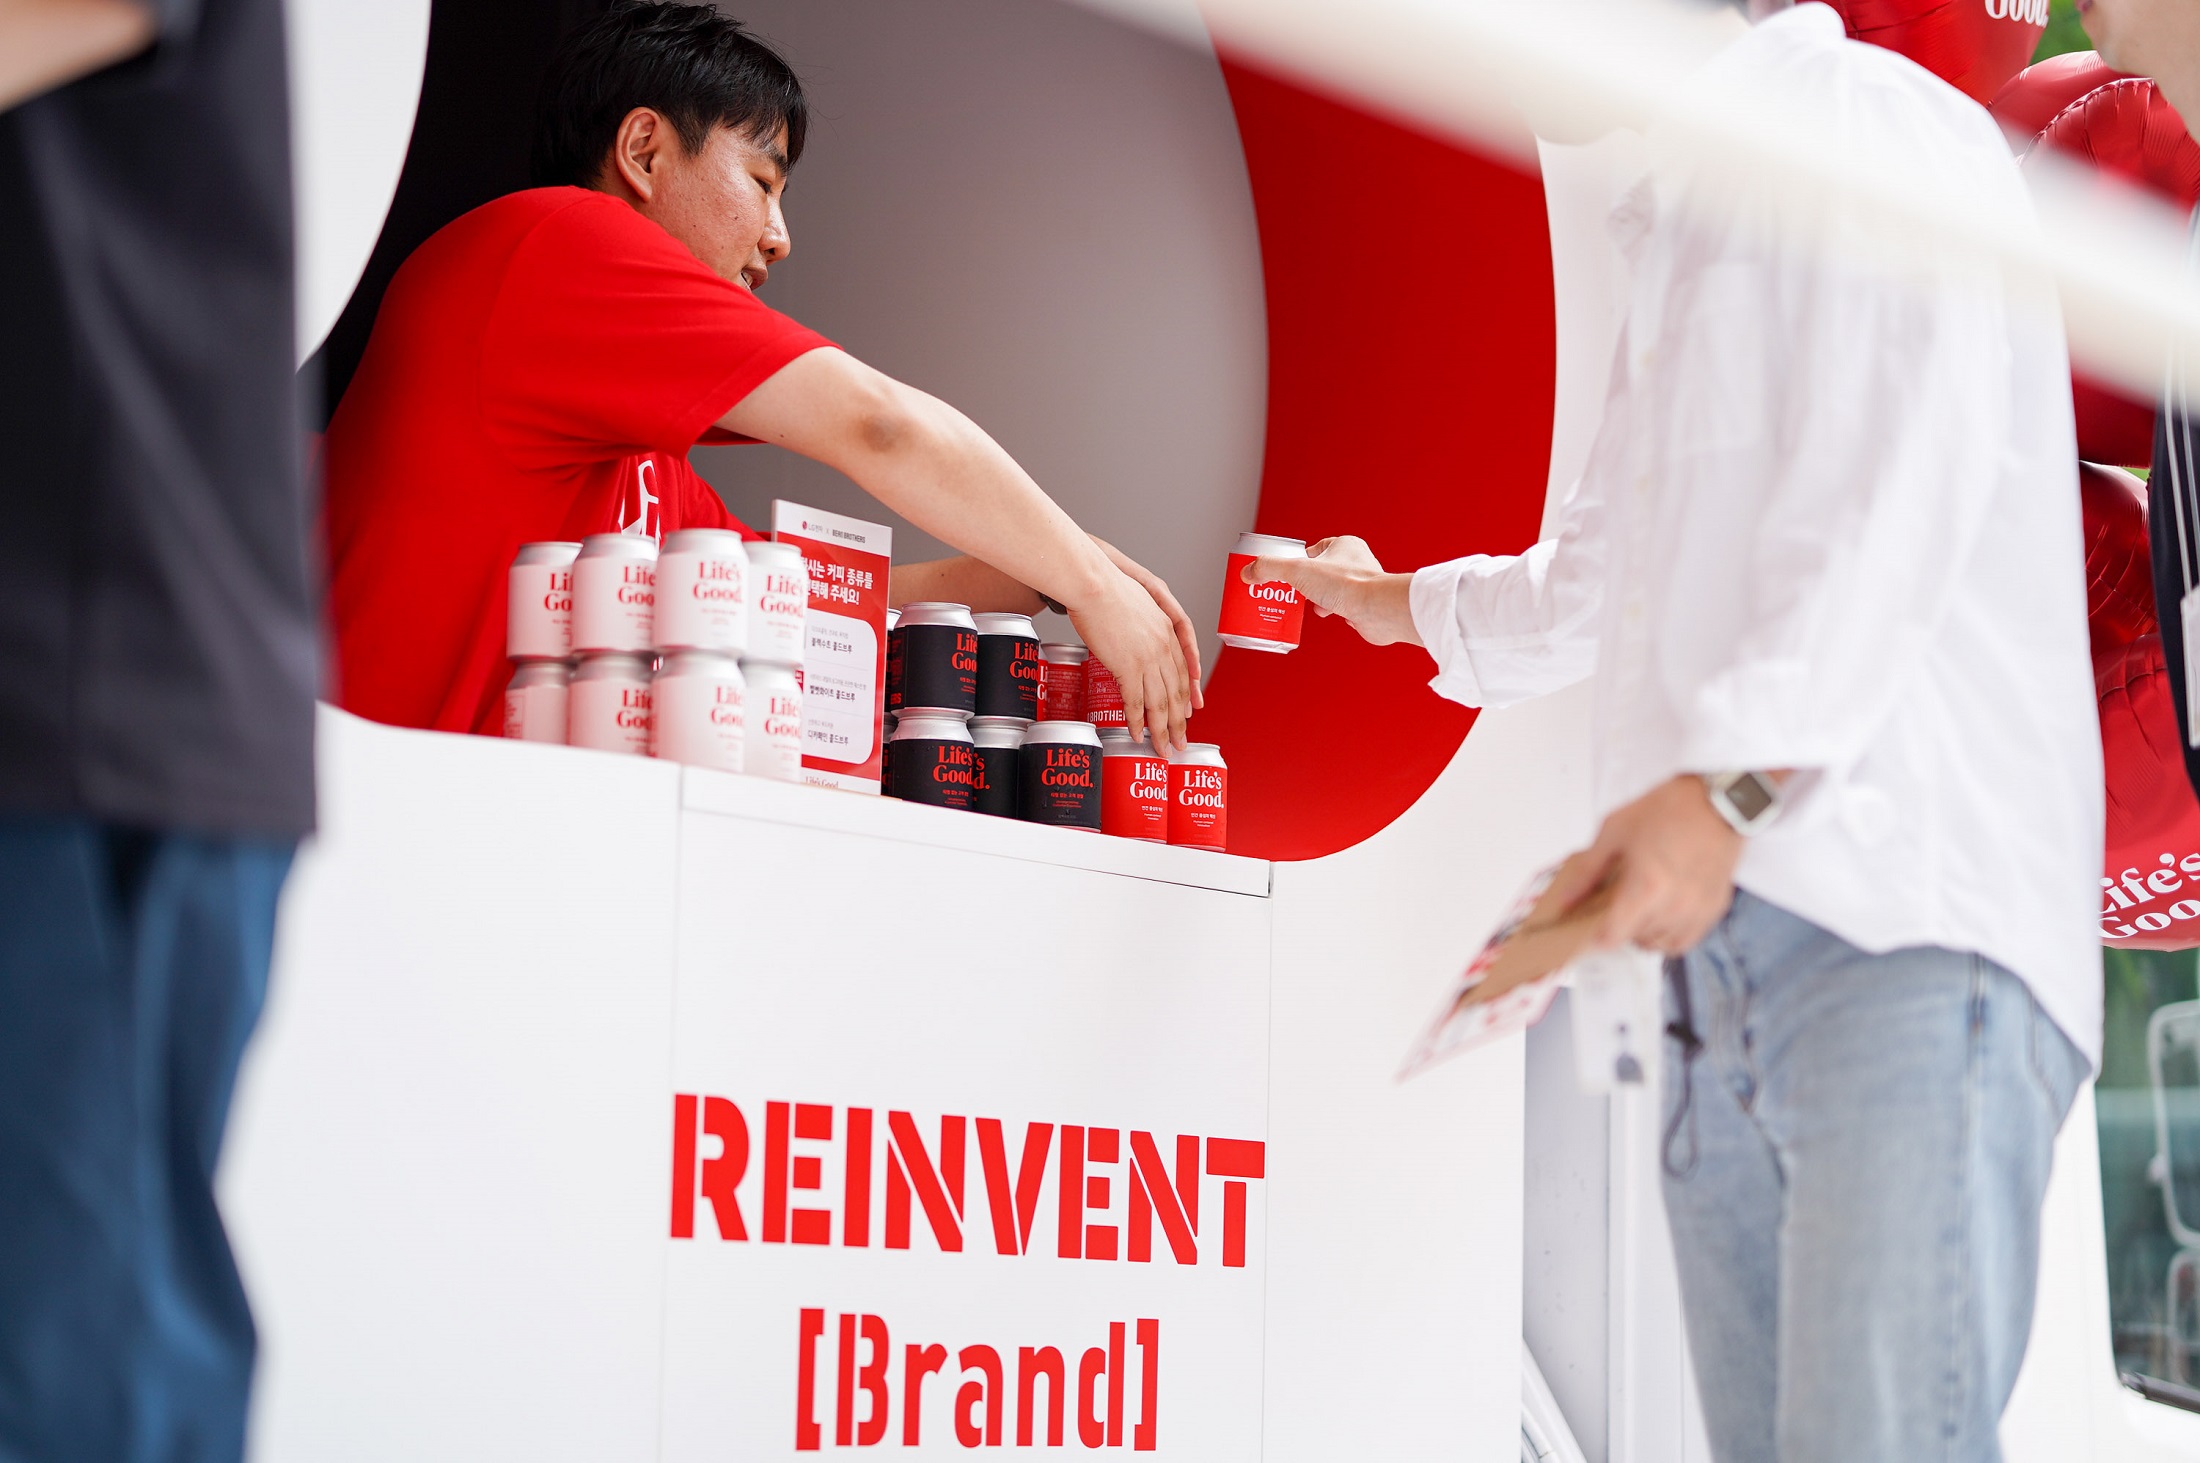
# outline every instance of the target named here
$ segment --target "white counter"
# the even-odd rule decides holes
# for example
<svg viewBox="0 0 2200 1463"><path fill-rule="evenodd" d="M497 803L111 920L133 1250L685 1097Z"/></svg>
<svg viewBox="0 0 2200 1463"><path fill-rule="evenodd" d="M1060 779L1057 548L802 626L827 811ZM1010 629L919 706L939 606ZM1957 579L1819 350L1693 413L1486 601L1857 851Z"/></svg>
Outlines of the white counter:
<svg viewBox="0 0 2200 1463"><path fill-rule="evenodd" d="M1366 846L1310 865L1269 864L580 751L396 731L323 712L323 829L287 891L271 1007L241 1087L223 1193L266 1340L253 1450L258 1460L765 1459L837 1445L842 1317L849 1331L851 1444L865 1443L882 1394L880 1447L904 1447L915 1354L919 1451L962 1452L958 1422L984 1440L997 1393L1004 1447L1017 1444L1020 1356L1065 1358L1064 1444L1138 1447L1147 1421L1160 1458L1503 1457L1518 1424L1519 1050L1507 1046L1404 1087L1389 1076L1449 970L1540 850L1489 832L1535 808L1552 737L1529 720L1485 732L1409 818ZM1034 1382L1034 1444L1047 1446L1049 1378ZM1073 1150L1083 1154L1083 1207L1060 1202ZM727 1163L727 1134L746 1136L745 1162Z"/></svg>

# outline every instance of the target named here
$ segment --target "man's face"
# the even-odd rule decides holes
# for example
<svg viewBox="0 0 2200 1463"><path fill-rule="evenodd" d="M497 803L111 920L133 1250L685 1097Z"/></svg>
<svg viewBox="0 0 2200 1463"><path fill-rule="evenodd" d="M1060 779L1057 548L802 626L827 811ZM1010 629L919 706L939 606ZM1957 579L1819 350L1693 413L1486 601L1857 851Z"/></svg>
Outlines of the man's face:
<svg viewBox="0 0 2200 1463"><path fill-rule="evenodd" d="M650 162L650 193L636 201L638 209L683 243L715 274L752 290L763 286L771 266L789 257L791 242L781 206L787 175L784 128L766 139L729 127L714 127L700 152L689 153L669 124L664 124Z"/></svg>
<svg viewBox="0 0 2200 1463"><path fill-rule="evenodd" d="M2134 74L2156 76L2166 69L2177 69L2200 48L2200 5L2190 0L2076 0L2082 26L2108 66Z"/></svg>

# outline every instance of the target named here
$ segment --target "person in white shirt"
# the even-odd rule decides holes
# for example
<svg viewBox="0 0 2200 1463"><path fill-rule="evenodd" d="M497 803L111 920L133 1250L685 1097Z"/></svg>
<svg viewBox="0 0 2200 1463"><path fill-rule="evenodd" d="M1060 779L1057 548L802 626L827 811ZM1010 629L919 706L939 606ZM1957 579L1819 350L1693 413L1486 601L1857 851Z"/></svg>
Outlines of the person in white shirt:
<svg viewBox="0 0 2200 1463"><path fill-rule="evenodd" d="M1440 694L1495 708L1587 679L1594 682L1594 799L1604 821L1563 894L1611 891L1598 938L1668 954L1667 1201L1707 1425L1720 1463L1999 1458L1996 1430L2029 1334L2042 1202L2055 1134L2100 1045L2101 989L2096 922L2105 809L2087 630L2068 365L2053 294L1983 253L1888 231L1870 206L1742 189L1653 126L1650 171L1611 216L1634 279L1594 449L1552 536L1517 557L1479 556L1388 574L1357 538L1326 539L1304 562L1260 560L1245 577L1284 580L1374 642L1417 641L1435 656ZM1721 51L1696 82L1745 114L1822 138L1890 181L1947 196L1999 232L2035 227L2015 162L1985 111L1908 60L1849 40L1826 7L1807 4L1766 19Z"/></svg>

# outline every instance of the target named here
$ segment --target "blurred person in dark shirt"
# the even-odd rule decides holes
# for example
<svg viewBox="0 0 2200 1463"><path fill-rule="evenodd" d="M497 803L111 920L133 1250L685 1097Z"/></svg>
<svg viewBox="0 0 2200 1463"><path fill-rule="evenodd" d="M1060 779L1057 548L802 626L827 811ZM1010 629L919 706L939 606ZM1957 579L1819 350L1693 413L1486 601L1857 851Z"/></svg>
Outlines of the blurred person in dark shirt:
<svg viewBox="0 0 2200 1463"><path fill-rule="evenodd" d="M312 817L312 725L316 667L295 412L290 160L282 0L0 0L0 515L0 1034L0 1459L230 1461L242 1457L254 1327L213 1197L212 1177L238 1061L262 1005L279 888Z"/></svg>

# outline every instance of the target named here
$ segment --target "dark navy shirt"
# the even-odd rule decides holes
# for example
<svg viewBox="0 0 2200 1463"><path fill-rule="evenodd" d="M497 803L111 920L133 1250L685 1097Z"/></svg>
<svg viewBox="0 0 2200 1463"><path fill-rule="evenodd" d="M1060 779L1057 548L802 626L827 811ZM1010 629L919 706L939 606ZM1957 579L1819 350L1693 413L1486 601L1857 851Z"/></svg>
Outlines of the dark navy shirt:
<svg viewBox="0 0 2200 1463"><path fill-rule="evenodd" d="M294 364L291 167L282 0L153 0L160 36L149 53L0 114L0 812L55 812L156 829L295 835L310 827L317 629L309 592Z"/></svg>

